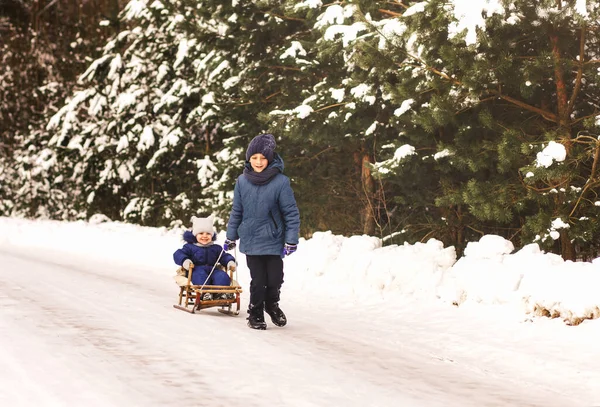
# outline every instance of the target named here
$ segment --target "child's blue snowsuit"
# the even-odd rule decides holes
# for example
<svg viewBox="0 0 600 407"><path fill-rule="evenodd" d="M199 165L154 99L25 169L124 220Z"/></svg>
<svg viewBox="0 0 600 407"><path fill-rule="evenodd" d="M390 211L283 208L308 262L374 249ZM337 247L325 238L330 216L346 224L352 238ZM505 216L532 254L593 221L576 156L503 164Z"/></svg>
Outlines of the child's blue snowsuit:
<svg viewBox="0 0 600 407"><path fill-rule="evenodd" d="M183 238L186 243L182 248L177 250L173 255L173 259L177 265L181 266L187 258L194 264L192 279L192 285L216 285L229 286L231 282L229 275L221 269L215 268L209 280L206 281L209 274L217 261L225 267L231 262L235 262L234 256L224 251L219 260L219 256L222 251L222 246L214 243L207 245L200 245L191 231L184 231Z"/></svg>

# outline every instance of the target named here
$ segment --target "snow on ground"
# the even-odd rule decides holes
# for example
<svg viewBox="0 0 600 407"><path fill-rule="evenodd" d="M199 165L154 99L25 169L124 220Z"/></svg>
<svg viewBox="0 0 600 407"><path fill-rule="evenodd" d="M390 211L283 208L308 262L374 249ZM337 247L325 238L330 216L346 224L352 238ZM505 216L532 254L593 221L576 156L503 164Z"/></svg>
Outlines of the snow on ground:
<svg viewBox="0 0 600 407"><path fill-rule="evenodd" d="M182 245L181 231L142 227L110 222L56 222L0 218L0 383L0 405L21 406L175 406L243 404L247 406L277 405L282 406L600 406L600 373L597 368L600 320L581 320L596 316L600 302L598 263L573 263L540 251L534 244L514 253L511 243L492 235L468 245L465 256L457 261L455 251L434 240L422 244L382 247L380 239L366 236L341 237L323 231L300 243L298 251L284 260L286 277L281 302L290 322L285 328L256 332L246 327L244 313L233 319L207 309L194 316L171 308L176 298L172 253ZM247 306L248 274L242 254L238 253L240 282L244 288L242 308ZM537 316L546 313L561 317L554 319Z"/></svg>

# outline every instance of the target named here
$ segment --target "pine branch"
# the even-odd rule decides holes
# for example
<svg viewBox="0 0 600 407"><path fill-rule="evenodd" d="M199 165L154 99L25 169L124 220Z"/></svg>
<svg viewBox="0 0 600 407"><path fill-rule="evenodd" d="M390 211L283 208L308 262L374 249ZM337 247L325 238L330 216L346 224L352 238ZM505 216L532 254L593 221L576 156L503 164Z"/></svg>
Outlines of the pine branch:
<svg viewBox="0 0 600 407"><path fill-rule="evenodd" d="M575 124L586 119L597 116L598 115L598 111L595 111L594 113L577 119L572 121L572 122L570 123Z"/></svg>
<svg viewBox="0 0 600 407"><path fill-rule="evenodd" d="M598 181L594 181L600 159L600 142L593 140L597 142L596 148L594 156L594 159L591 171L588 180L585 185L582 191L569 215L569 217L573 216L580 203L582 199L586 193L592 186L596 186L598 183Z"/></svg>
<svg viewBox="0 0 600 407"><path fill-rule="evenodd" d="M408 57L414 59L419 64L399 63L395 64L401 67L404 66L410 66L427 70L457 85L462 85L461 82L451 77L445 73L431 66L429 66L421 59L412 55L407 53Z"/></svg>
<svg viewBox="0 0 600 407"><path fill-rule="evenodd" d="M339 106L342 106L348 104L348 102L341 102L343 103L338 103L326 106L323 107L313 111L316 112L314 113L318 112L331 108Z"/></svg>
<svg viewBox="0 0 600 407"><path fill-rule="evenodd" d="M551 191L555 189L558 189L565 184L568 183L568 179L565 179L555 184L550 184L546 187L541 188L526 184L521 176L519 176L520 181L522 185L524 188L532 190L538 193L546 193Z"/></svg>
<svg viewBox="0 0 600 407"><path fill-rule="evenodd" d="M508 240L510 241L514 241L512 240L518 236L516 235L518 235L522 232L522 228L517 228L519 229L516 229L514 233L510 236Z"/></svg>
<svg viewBox="0 0 600 407"><path fill-rule="evenodd" d="M575 143L588 144L595 144L599 141L598 140L596 137L585 135L578 135L577 137L573 139L574 144Z"/></svg>
<svg viewBox="0 0 600 407"><path fill-rule="evenodd" d="M489 92L500 98L525 109L537 113L547 120L558 123L559 119L558 116L551 112L528 104L519 100L503 94L499 91L492 90ZM406 55L416 61L419 65L403 63L397 63L398 66L405 66L407 65L421 68L429 71L445 79L456 85L462 86L463 84L459 80L455 79L433 67L426 64L424 60L408 53Z"/></svg>
<svg viewBox="0 0 600 407"><path fill-rule="evenodd" d="M282 15L277 14L272 12L266 11L262 11L265 13L263 14L269 15L282 19L282 20L299 21L303 22L306 21L305 19L301 18L290 17Z"/></svg>
<svg viewBox="0 0 600 407"><path fill-rule="evenodd" d="M551 112L528 104L519 100L503 94L499 91L495 90L490 90L490 93L494 94L498 97L522 108L536 113L540 115L545 119L554 122L558 123L559 119L557 115Z"/></svg>
<svg viewBox="0 0 600 407"><path fill-rule="evenodd" d="M502 99L525 109L539 114L547 120L555 122L558 122L558 116L551 112L528 104L519 100L503 94L499 91L491 90L490 93L494 94ZM416 67L420 67L429 71L447 80L456 85L462 86L462 82L453 78L433 67L429 66L421 59L412 55L407 53L408 56L418 62L420 65L401 63L396 65L403 66L407 65Z"/></svg>
<svg viewBox="0 0 600 407"><path fill-rule="evenodd" d="M594 160L591 171L589 179L594 179L596 175L597 170L600 159L600 143L598 143L596 147L595 155L594 156Z"/></svg>
<svg viewBox="0 0 600 407"><path fill-rule="evenodd" d="M37 18L38 18L51 7L55 4L56 4L58 0L53 0L44 7L41 11L37 12L36 17Z"/></svg>
<svg viewBox="0 0 600 407"><path fill-rule="evenodd" d="M423 236L420 240L420 243L424 243L428 241L433 235L436 231L435 230L431 230Z"/></svg>
<svg viewBox="0 0 600 407"><path fill-rule="evenodd" d="M319 158L319 156L335 148L334 146L330 146L316 153L311 157L302 157L288 158L287 161L292 162L308 161L313 160Z"/></svg>
<svg viewBox="0 0 600 407"><path fill-rule="evenodd" d="M468 225L464 225L468 228L483 236L484 234L485 236L485 232L481 230L475 228L475 227Z"/></svg>
<svg viewBox="0 0 600 407"><path fill-rule="evenodd" d="M269 95L265 98L265 102L266 101L275 96L281 93L282 93L282 91L278 91L270 95Z"/></svg>
<svg viewBox="0 0 600 407"><path fill-rule="evenodd" d="M385 14L390 15L394 17L401 17L402 15L402 13L395 12L388 10L383 9L379 9L377 10L383 14Z"/></svg>
<svg viewBox="0 0 600 407"><path fill-rule="evenodd" d="M468 110L469 110L476 106L474 105L470 106L468 106L457 111L455 111L454 115L456 116ZM493 96L495 97L489 97L481 99L479 101L480 104L490 100L494 100L498 97Z"/></svg>
<svg viewBox="0 0 600 407"><path fill-rule="evenodd" d="M395 47L400 53L404 54L408 58L413 60L418 64L413 64L402 62L401 63L395 62L390 58L379 53L377 49L366 43L366 46L378 52L380 56L386 57L389 61L400 67L407 66L411 66L428 70L433 73L445 79L450 81L454 84L458 85L462 85L462 83L452 78L448 75L441 71L433 67L428 65L424 60L407 52L405 48L399 47ZM363 22L367 23L376 33L387 40L389 40L383 33L363 16ZM402 6L406 7L401 3Z"/></svg>
<svg viewBox="0 0 600 407"><path fill-rule="evenodd" d="M290 70L297 71L302 71L302 69L300 68L285 66L276 66L270 65L272 66L267 66L267 68L272 69Z"/></svg>

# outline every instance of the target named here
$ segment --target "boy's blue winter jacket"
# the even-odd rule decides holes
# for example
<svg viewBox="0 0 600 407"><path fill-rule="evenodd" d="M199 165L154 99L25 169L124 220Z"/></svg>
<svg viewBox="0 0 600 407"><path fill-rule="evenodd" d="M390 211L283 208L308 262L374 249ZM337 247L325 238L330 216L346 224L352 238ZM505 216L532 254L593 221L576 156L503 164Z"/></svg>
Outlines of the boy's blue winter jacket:
<svg viewBox="0 0 600 407"><path fill-rule="evenodd" d="M252 183L243 175L239 176L236 182L234 193L233 205L227 228L227 239L234 240L240 239L240 251L248 255L282 255L284 243L297 244L299 237L300 218L293 191L288 177L282 174L283 170L283 160L277 154L269 167L274 166L279 169L280 173L276 175L265 185L257 185Z"/></svg>
<svg viewBox="0 0 600 407"><path fill-rule="evenodd" d="M191 231L184 231L183 238L186 243L182 248L174 252L173 257L174 260L177 265L181 266L186 259L190 259L194 263L195 269L201 268L207 272L205 273L211 273L210 272L217 261L225 268L230 261L235 261L234 257L230 254L224 251L219 260L219 256L222 250L222 246L213 243L213 244L206 246L199 246L195 237Z"/></svg>

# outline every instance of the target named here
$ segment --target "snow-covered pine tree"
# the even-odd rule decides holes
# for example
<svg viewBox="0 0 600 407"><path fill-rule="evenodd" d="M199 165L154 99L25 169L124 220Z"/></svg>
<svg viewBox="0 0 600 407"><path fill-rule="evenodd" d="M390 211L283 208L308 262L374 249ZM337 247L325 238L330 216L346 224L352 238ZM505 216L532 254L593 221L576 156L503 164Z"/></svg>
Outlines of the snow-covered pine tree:
<svg viewBox="0 0 600 407"><path fill-rule="evenodd" d="M375 168L380 177L392 184L388 192L398 204L397 214L403 218L405 239L412 241L435 237L462 250L467 241L475 240L483 233L495 233L510 237L519 228L512 225L511 203L513 198L512 189L503 187L509 182L506 174L499 171L497 152L497 133L489 127L491 123L485 108L473 102L470 88L479 84L460 83L466 80L461 76L474 56L462 40L449 38L449 28L454 20L452 4L438 2L419 2L400 10L387 8L387 18L372 22L368 25L379 41L363 46L363 61L381 66L379 77L390 104L395 108L388 121L396 129L398 136L389 147L388 152L380 151L389 158L376 163ZM513 182L518 181L518 173L513 166ZM477 72L477 67L471 67L470 76ZM489 200L489 195L496 195L494 200Z"/></svg>
<svg viewBox="0 0 600 407"><path fill-rule="evenodd" d="M220 151L219 126L211 106L215 103L206 82L219 79L219 67L224 61L224 56L211 49L212 43L203 41L202 35L218 36L221 22L213 20L198 1L151 2L132 0L121 14L126 27L106 45L103 56L93 62L79 80L90 86L75 93L69 101L51 120L49 126L55 133L50 143L55 147L68 172L67 176L74 181L74 190L78 196L77 205L85 210L87 217L99 211L114 219L124 219L142 224L161 225L185 221L197 211L211 210L199 204L206 198L204 190L216 176L213 153Z"/></svg>
<svg viewBox="0 0 600 407"><path fill-rule="evenodd" d="M7 215L64 218L74 216L69 208L70 203L59 189L64 188L59 174L49 171L55 158L53 151L46 147L49 138L45 129L48 117L57 111L57 107L72 90L77 73L88 63L83 59L95 53L97 46L111 31L110 27L98 26L99 16L104 13L103 5L45 1L29 2L7 1L0 10L0 64L3 68L0 72L0 161L0 214ZM10 17L3 21L3 16Z"/></svg>
<svg viewBox="0 0 600 407"><path fill-rule="evenodd" d="M337 2L305 1L287 3L289 16L303 19L307 26L314 29L290 39L281 57L282 63L303 73L300 92L293 93L280 110L273 110L268 114L296 151L294 165L301 177L297 179L299 195L311 196L311 202L306 202L302 209L306 219L317 229L327 229L343 233L385 233L389 218L385 207L381 185L375 184L370 174L370 166L380 145L384 145L396 135L386 125L386 119L391 113L378 84L378 78L371 66L360 65L356 55L366 28L363 20L363 9L377 11L377 2L352 1L341 4ZM328 192L316 194L317 190Z"/></svg>
<svg viewBox="0 0 600 407"><path fill-rule="evenodd" d="M231 66L236 68L236 74L224 83L221 90L216 90L215 94L222 118L227 117L226 131L235 137L234 141L240 150L238 157L243 158L243 153L250 139L260 133L269 132L274 134L278 142L277 151L282 155L285 165L285 172L292 177L298 203L301 208L302 226L302 233L310 233L314 229L306 208L315 202L315 182L305 175L298 163L303 140L297 142L287 133L277 126L277 122L269 112L278 111L290 104L290 100L299 100L303 91L313 82L312 74L286 61L286 52L290 52L290 45L298 43L310 35L312 26L308 25L305 19L288 11L298 2L292 1L262 1L234 2L233 15L227 16L223 7L218 6L219 12L229 24L232 39L231 48L238 51L232 58ZM241 164L234 168L236 177L241 171Z"/></svg>
<svg viewBox="0 0 600 407"><path fill-rule="evenodd" d="M224 68L225 78L211 84L215 100L215 106L224 133L228 134L226 156L230 157L229 162L223 161L223 181L214 187L214 191L231 193L233 186L232 182L241 172L246 148L250 139L260 133L273 132L279 143L277 150L283 156L287 173L289 169L289 144L275 129L270 118L266 113L274 109L279 109L284 100L295 97L299 93L306 75L295 68L290 69L282 62L280 57L290 39L295 38L308 29L303 20L287 16L284 2L273 0L249 1L251 2L234 1L227 7L218 1L207 2L203 5L214 10L212 16L226 23L227 27L227 41L219 45L222 49L230 51L228 63ZM228 210L232 200L228 200L225 206ZM299 193L296 197L300 203L303 199Z"/></svg>
<svg viewBox="0 0 600 407"><path fill-rule="evenodd" d="M75 182L73 191L79 191L78 207L84 208L87 217L99 211L109 216L139 223L159 225L184 222L195 212L214 212L225 221L234 179L241 170L244 149L251 137L269 128L258 119L265 106L272 106L281 90L280 84L288 75L276 63L278 44L302 23L282 19L279 1L231 2L181 0L159 1L131 0L122 13L125 29L107 44L102 57L93 62L81 78L81 83L89 86L77 92L48 125L56 132L51 141L68 171L68 178Z"/></svg>
<svg viewBox="0 0 600 407"><path fill-rule="evenodd" d="M593 34L600 6L587 1L468 1L374 2L357 0L341 3L321 0L232 2L177 0L148 2L132 0L122 15L127 27L106 46L104 54L82 76L82 87L50 122L52 137L42 133L32 148L41 159L24 160L45 170L38 173L52 180L62 180L74 210L86 217L98 211L140 223L159 224L186 221L192 211L225 210L247 141L261 131L275 131L291 177L297 176L297 197L303 208L303 225L344 233L371 232L375 223L383 236L402 231L401 240L415 241L434 237L459 247L485 233L496 233L512 239L518 247L533 240L572 259L577 252L592 255L597 249L598 173L598 42ZM380 183L370 178L369 169L379 175Z"/></svg>
<svg viewBox="0 0 600 407"><path fill-rule="evenodd" d="M412 187L406 178L406 168L410 163L421 166L422 172L434 170L440 181L435 200L437 215L462 234L497 233L516 240L517 246L533 241L561 252L565 258L574 259L576 247L583 251L596 250L597 230L597 132L597 70L598 42L593 33L600 6L592 2L578 1L544 1L532 3L525 1L432 1L410 2L397 18L400 29L381 36L397 46L377 49L371 46L373 57L390 61L397 68L386 72L392 102L399 106L396 126L400 132L395 156L377 165L405 191ZM421 153L420 161L404 158L397 162L405 143ZM427 168L430 158L436 160L433 167Z"/></svg>

